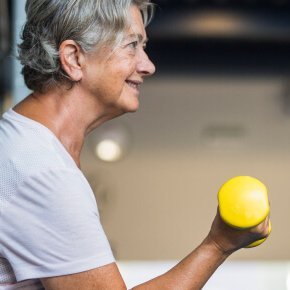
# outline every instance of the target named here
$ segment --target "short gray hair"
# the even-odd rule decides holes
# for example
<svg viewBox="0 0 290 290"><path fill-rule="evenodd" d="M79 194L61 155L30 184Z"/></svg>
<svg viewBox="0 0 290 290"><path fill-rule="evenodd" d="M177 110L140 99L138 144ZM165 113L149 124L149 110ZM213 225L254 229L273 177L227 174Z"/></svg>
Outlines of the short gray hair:
<svg viewBox="0 0 290 290"><path fill-rule="evenodd" d="M29 89L42 92L47 88L56 84L66 82L72 86L73 82L62 69L59 59L59 46L65 40L70 39L75 41L81 48L85 52L90 52L95 50L100 46L108 44L115 44L121 36L128 24L128 12L131 5L135 5L140 9L145 26L149 23L153 15L153 5L150 0L27 0L25 8L27 19L21 35L22 42L18 46L18 57L23 67L22 72L26 84Z"/></svg>

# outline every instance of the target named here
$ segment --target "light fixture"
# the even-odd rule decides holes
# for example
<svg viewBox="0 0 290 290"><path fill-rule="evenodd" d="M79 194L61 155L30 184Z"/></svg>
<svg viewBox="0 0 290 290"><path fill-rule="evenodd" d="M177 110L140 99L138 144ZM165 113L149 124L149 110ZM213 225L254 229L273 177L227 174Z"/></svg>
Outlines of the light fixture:
<svg viewBox="0 0 290 290"><path fill-rule="evenodd" d="M91 147L96 157L101 160L105 162L115 162L121 160L127 153L130 146L131 140L131 135L129 132L128 127L124 124L111 121L111 123L105 124L94 132L90 139Z"/></svg>
<svg viewBox="0 0 290 290"><path fill-rule="evenodd" d="M105 139L96 144L95 151L95 153L97 157L104 161L111 162L112 162L116 161L120 159L122 155L122 149L119 143L114 140L109 139Z"/></svg>
<svg viewBox="0 0 290 290"><path fill-rule="evenodd" d="M202 135L201 137L204 145L208 147L215 148L222 148L226 149L231 148L238 148L244 145L246 141L248 133L246 129L243 125L239 124L213 124L206 127L202 130Z"/></svg>

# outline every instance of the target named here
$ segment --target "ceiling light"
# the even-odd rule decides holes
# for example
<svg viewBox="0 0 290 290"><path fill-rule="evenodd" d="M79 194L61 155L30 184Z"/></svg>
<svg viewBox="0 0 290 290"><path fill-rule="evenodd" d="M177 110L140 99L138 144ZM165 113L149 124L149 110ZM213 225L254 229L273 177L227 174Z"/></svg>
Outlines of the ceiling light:
<svg viewBox="0 0 290 290"><path fill-rule="evenodd" d="M122 149L120 145L114 140L106 139L101 141L96 145L95 149L95 153L97 157L104 161L111 162L112 162L116 161L120 159L122 155Z"/></svg>
<svg viewBox="0 0 290 290"><path fill-rule="evenodd" d="M91 134L89 142L95 156L99 159L106 162L115 162L121 160L127 153L130 146L131 140L131 134L129 134L128 127L124 124L111 121L112 123L104 124Z"/></svg>

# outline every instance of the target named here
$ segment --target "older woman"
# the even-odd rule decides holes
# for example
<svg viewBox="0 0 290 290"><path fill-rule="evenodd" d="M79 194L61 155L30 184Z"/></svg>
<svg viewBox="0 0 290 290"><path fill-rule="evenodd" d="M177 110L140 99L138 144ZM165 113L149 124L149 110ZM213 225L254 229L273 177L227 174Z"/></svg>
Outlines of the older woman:
<svg viewBox="0 0 290 290"><path fill-rule="evenodd" d="M23 73L26 84L34 92L4 115L0 122L0 216L0 289L49 289L53 290L96 289L126 289L117 267L108 242L101 225L93 193L80 169L80 154L85 136L103 122L128 112L137 111L139 104L139 89L145 77L154 73L155 68L144 51L147 39L144 27L151 17L152 5L148 0L28 0L26 4L27 21L23 31L19 52L19 57L23 65ZM217 214L209 234L198 248L167 273L135 288L138 289L200 289L219 265L234 251L267 234L267 221L251 231L236 231L225 225Z"/></svg>

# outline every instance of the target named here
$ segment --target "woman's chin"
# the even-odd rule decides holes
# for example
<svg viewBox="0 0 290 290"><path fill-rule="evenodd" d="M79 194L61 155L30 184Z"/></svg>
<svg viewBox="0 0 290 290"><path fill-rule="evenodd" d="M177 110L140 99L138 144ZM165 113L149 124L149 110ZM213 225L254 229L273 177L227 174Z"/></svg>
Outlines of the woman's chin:
<svg viewBox="0 0 290 290"><path fill-rule="evenodd" d="M136 98L135 100L128 103L124 106L125 112L131 113L136 112L139 108L139 100Z"/></svg>

